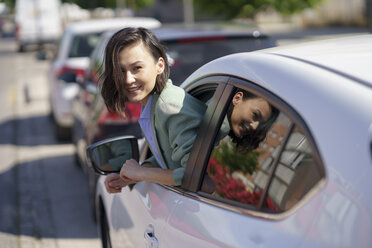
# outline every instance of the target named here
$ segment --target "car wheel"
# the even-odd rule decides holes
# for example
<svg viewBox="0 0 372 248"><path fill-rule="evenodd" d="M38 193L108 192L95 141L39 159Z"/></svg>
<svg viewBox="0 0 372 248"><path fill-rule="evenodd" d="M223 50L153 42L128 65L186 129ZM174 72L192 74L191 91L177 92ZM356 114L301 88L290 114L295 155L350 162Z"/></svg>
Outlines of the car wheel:
<svg viewBox="0 0 372 248"><path fill-rule="evenodd" d="M100 207L100 227L101 237L102 247L105 248L111 248L111 241L109 231L109 227L106 215L104 210L103 207ZM102 206L102 203L101 204Z"/></svg>
<svg viewBox="0 0 372 248"><path fill-rule="evenodd" d="M70 128L68 128L62 127L57 124L55 124L55 131L56 137L58 141L67 141L71 139L71 132Z"/></svg>

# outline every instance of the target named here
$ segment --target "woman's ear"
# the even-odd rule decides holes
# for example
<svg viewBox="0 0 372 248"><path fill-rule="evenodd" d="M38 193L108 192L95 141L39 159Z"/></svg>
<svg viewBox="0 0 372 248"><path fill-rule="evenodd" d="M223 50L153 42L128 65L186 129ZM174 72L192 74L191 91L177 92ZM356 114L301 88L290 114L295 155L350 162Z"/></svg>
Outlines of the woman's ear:
<svg viewBox="0 0 372 248"><path fill-rule="evenodd" d="M158 75L162 73L163 73L165 66L165 62L163 58L161 57L159 57L159 58L156 65L157 69L157 73Z"/></svg>
<svg viewBox="0 0 372 248"><path fill-rule="evenodd" d="M241 100L242 102L243 97L243 93L240 91L238 91L238 93L237 91L233 97L232 102L235 107Z"/></svg>

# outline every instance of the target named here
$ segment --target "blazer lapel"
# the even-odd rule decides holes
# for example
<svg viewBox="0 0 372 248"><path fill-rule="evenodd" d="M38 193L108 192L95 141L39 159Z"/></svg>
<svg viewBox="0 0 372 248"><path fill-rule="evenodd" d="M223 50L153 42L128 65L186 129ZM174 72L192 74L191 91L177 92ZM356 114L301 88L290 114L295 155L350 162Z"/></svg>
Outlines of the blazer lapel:
<svg viewBox="0 0 372 248"><path fill-rule="evenodd" d="M155 118L155 112L156 104L158 100L159 96L159 94L154 94L152 95L151 110L151 124L152 132L154 136L155 143L158 154L161 160L162 165L168 168L167 164L165 162L163 154L159 151L161 151L159 145L156 129Z"/></svg>

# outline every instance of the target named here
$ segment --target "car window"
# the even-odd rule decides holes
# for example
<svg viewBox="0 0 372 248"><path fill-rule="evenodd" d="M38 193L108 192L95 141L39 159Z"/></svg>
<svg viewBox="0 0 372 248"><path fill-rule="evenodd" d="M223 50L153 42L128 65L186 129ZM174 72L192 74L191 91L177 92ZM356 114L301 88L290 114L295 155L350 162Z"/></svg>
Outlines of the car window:
<svg viewBox="0 0 372 248"><path fill-rule="evenodd" d="M315 186L322 177L322 175L315 163L313 152L305 135L299 130L296 127L291 134L285 147L280 156L279 163L276 165L274 175L270 183L268 190L268 196L265 203L270 203L270 199L278 211L284 211L289 209L295 205L299 201ZM263 168L257 173L267 174L270 170L270 166ZM263 208L270 208L270 204L265 204ZM269 161L273 159L269 153L268 155ZM266 145L270 149L270 145ZM256 178L260 178L258 174Z"/></svg>
<svg viewBox="0 0 372 248"><path fill-rule="evenodd" d="M99 40L101 33L88 33L90 34L77 35L74 37L70 47L69 53L69 57L89 57L94 48L97 44Z"/></svg>
<svg viewBox="0 0 372 248"><path fill-rule="evenodd" d="M263 97L259 97L249 92L249 98L242 100L256 99L265 103L252 108L254 101L240 109L234 101L237 93L245 90L237 88L234 92L232 99L228 104L227 111L221 114L225 116L221 125L213 148L209 158L201 189L202 194L224 203L254 210L281 212L288 210L303 198L322 178L323 174L316 162L313 152L306 136L285 113L278 110ZM261 121L253 129L255 116L251 111L261 111ZM269 119L263 118L265 111L270 114ZM244 113L237 119L238 112ZM244 117L252 115L251 120ZM271 111L266 110L268 106Z"/></svg>

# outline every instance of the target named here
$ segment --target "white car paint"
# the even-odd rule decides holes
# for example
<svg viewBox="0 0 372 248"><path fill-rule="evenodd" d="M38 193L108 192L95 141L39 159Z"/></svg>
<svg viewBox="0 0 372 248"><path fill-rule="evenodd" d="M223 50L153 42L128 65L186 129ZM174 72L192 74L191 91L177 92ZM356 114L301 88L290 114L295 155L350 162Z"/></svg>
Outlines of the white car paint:
<svg viewBox="0 0 372 248"><path fill-rule="evenodd" d="M60 0L17 0L15 3L15 13L16 33L16 37L19 47L19 51L23 52L26 45L30 45L50 43L57 42L60 38L63 31L62 26L62 20L60 10L61 4Z"/></svg>

